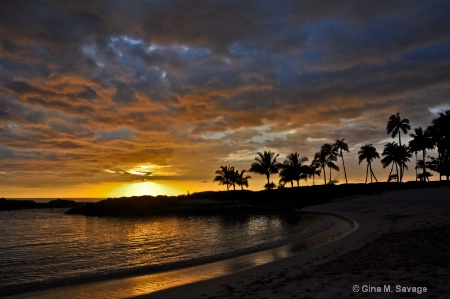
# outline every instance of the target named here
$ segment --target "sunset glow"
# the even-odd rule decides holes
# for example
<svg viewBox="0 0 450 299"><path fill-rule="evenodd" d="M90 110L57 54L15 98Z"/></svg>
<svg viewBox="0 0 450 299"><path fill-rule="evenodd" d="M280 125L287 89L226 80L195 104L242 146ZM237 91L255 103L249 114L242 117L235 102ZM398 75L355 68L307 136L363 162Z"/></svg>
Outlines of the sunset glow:
<svg viewBox="0 0 450 299"><path fill-rule="evenodd" d="M279 154L278 162L283 162L287 155L297 152L311 161L322 144L345 138L350 150L345 156L349 182L364 182L366 166L358 163L358 151L364 144L373 144L381 155L384 144L393 140L385 131L389 116L397 112L410 120L411 128L426 128L438 114L450 108L450 25L448 1L401 1L391 2L325 1L107 1L100 5L89 1L66 2L62 1L6 1L0 12L0 197L14 198L35 197L111 197L141 195L175 195L210 190L226 190L213 181L215 171L222 165L233 165L237 170L249 169L257 153L269 150ZM249 190L263 190L265 177L250 172ZM377 159L372 167L381 181L386 181L389 173ZM415 180L414 155L403 180ZM345 182L342 170L331 175L341 183ZM323 184L323 177L315 177L315 184ZM312 185L312 180L299 182L301 186ZM402 134L402 141L407 143L410 137ZM279 176L273 175L273 182L278 184ZM432 181L439 178L435 172Z"/></svg>

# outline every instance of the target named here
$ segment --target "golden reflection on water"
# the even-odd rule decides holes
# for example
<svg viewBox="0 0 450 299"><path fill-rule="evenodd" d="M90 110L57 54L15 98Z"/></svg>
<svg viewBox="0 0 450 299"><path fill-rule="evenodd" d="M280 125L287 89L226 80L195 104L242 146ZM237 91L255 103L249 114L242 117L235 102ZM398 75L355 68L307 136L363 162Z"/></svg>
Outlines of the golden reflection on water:
<svg viewBox="0 0 450 299"><path fill-rule="evenodd" d="M323 217L329 225L322 225L320 229L310 236L296 242L276 248L260 252L253 253L225 260L177 270L160 273L96 282L88 284L70 286L29 294L28 298L126 298L135 297L174 287L230 274L281 259L326 244L331 241L342 238L356 229L357 224L347 219L331 215L324 215ZM184 228L178 227L176 221L160 226L156 224L146 228L136 229L130 228L129 232L134 238L160 230L172 230L176 231ZM211 234L221 234L217 229L211 229ZM262 225L260 223L253 228L257 229ZM248 226L249 230L255 223Z"/></svg>

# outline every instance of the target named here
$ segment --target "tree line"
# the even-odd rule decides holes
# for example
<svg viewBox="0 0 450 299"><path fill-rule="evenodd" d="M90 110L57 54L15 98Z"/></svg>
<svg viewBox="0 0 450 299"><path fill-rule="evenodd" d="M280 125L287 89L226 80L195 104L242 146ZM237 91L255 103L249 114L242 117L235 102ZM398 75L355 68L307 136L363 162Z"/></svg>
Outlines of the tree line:
<svg viewBox="0 0 450 299"><path fill-rule="evenodd" d="M381 161L383 168L391 167L387 182L402 182L405 172L408 168L407 164L414 153L415 157L415 172L416 181L427 182L432 175L428 170L438 173L441 181L443 176L449 181L450 171L450 110L448 110L432 120L432 124L425 129L419 127L413 129L414 133L408 134L412 138L407 145L401 142L402 132L405 136L411 129L408 118L401 118L400 113L392 114L387 121L386 131L394 140L384 145ZM295 181L297 188L300 184L300 180L312 179L315 185L314 177L323 175L324 185L338 183L337 179L332 180L332 171L339 171L340 167L336 163L340 157L344 173L345 183L348 184L344 158L344 152L349 152L349 147L343 138L332 144L328 143L323 144L318 152L316 152L310 164L306 164L309 158L301 156L298 152L289 154L282 164L276 161L279 155L270 151L258 152L256 157L249 170L235 170L234 166L222 166L216 172L216 176L213 181L226 186L228 191L232 185L234 191L237 184L242 189L248 186L248 180L252 178L246 172L253 172L266 176L267 182L263 188L272 189L278 186L270 180L271 175L276 174L280 177L278 187L282 188L289 183L293 188ZM365 183L367 184L370 176L370 182L378 182L372 168L372 162L376 159L380 159L380 155L372 144L365 144L358 152L359 164L366 162L366 170ZM429 156L426 152L437 149L437 157ZM398 136L398 144L394 139ZM421 153L421 159L417 158Z"/></svg>

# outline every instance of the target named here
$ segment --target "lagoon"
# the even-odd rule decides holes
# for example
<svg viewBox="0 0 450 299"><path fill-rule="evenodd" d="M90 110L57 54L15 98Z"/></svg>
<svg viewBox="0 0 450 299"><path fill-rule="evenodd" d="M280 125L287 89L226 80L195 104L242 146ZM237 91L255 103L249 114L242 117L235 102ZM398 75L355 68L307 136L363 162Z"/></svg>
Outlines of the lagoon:
<svg viewBox="0 0 450 299"><path fill-rule="evenodd" d="M93 281L163 272L225 259L249 253L277 247L292 242L313 232L327 224L323 218L308 214L268 215L267 214L214 216L173 216L137 218L91 217L76 215L64 215L65 209L46 209L42 210L0 211L0 291L2 295L39 290L61 285L69 285Z"/></svg>

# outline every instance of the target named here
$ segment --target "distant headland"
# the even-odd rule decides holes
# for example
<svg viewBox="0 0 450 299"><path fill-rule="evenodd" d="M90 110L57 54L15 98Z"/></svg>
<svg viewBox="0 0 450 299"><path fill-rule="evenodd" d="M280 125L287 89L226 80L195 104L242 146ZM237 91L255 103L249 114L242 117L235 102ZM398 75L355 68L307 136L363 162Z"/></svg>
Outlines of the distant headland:
<svg viewBox="0 0 450 299"><path fill-rule="evenodd" d="M73 208L84 204L85 203L76 202L72 200L58 199L49 201L48 203L39 203L35 201L31 200L24 200L10 199L0 198L0 211L5 210L9 210L32 209L37 209L60 208Z"/></svg>
<svg viewBox="0 0 450 299"><path fill-rule="evenodd" d="M65 213L69 214L79 214L89 216L110 216L125 217L171 215L199 215L220 214L229 215L242 213L275 212L283 212L296 210L304 207L326 203L341 197L373 194L395 190L449 186L450 182L446 181L437 181L435 182L422 182L355 184L331 185L321 185L305 187L284 188L272 190L254 191L245 190L227 191L211 191L175 196L141 196L114 198L110 198L93 203L88 203L74 207Z"/></svg>

